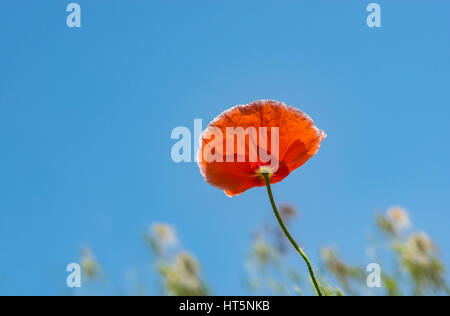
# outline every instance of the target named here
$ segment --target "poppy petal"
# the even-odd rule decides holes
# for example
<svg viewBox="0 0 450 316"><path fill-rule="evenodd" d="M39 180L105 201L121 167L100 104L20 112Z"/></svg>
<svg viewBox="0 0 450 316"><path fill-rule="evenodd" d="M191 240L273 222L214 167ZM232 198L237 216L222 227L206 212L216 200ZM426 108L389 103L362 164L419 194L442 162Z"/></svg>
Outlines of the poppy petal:
<svg viewBox="0 0 450 316"><path fill-rule="evenodd" d="M315 127L313 120L303 112L281 102L270 100L262 100L243 105L238 105L222 113L211 122L202 134L200 144L197 160L201 173L207 182L225 191L227 195L231 196L239 194L253 187L265 185L264 181L258 173L259 167L268 165L261 155L261 151L270 154L271 159L279 164L278 169L271 177L271 183L279 182L291 172L302 165L317 153L321 143L326 136L324 132ZM259 132L256 144L257 150L257 159L253 162L249 157L249 148L252 148L253 140L247 134L244 139L227 134L227 128L240 128L249 133L252 127ZM203 149L211 147L213 139L210 134L215 131L219 132L223 139L218 142L213 154L218 159L210 161L204 157ZM278 128L278 142L274 141L272 131L273 127ZM262 127L266 134L267 143L264 141L261 133ZM234 148L226 148L229 141L234 144ZM239 152L237 148L244 149L245 153ZM226 159L232 157L231 161Z"/></svg>

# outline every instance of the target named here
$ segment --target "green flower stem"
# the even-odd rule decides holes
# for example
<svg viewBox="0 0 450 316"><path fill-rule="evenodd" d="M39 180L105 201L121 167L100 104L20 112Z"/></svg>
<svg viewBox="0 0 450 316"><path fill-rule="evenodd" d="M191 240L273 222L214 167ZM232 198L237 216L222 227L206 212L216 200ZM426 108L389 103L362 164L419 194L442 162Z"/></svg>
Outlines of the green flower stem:
<svg viewBox="0 0 450 316"><path fill-rule="evenodd" d="M273 196L270 184L269 175L268 173L262 173L266 183L267 190L272 207L276 217L284 233L294 247L299 253L303 259L306 263L313 283L318 295L323 296L322 292L316 278L310 262L304 251L299 247L293 238L288 231L277 209Z"/></svg>

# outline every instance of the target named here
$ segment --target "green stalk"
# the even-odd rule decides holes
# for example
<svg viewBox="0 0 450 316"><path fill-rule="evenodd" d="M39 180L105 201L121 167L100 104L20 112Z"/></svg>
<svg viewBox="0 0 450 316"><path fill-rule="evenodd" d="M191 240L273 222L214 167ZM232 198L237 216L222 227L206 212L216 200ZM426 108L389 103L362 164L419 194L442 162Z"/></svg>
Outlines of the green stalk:
<svg viewBox="0 0 450 316"><path fill-rule="evenodd" d="M278 221L284 233L294 247L299 253L303 259L306 263L312 280L314 286L317 292L318 296L323 296L322 292L316 278L310 262L304 251L299 247L287 229L277 209L273 196L270 183L269 174L267 173L262 173L263 177L264 177L269 197L273 210Z"/></svg>

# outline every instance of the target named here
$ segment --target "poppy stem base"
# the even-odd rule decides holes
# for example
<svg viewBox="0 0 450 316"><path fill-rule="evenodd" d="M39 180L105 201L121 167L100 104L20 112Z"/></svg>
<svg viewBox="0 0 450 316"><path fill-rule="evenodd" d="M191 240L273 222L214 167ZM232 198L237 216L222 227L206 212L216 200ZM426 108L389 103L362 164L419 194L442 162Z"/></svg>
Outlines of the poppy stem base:
<svg viewBox="0 0 450 316"><path fill-rule="evenodd" d="M314 286L317 292L318 296L323 296L322 292L319 285L314 273L312 266L307 256L303 250L298 246L296 242L290 234L285 225L277 209L273 196L270 183L269 174L264 172L262 175L264 177L269 197L273 210L278 221L284 233L294 247L299 253L303 259L306 263L312 280Z"/></svg>

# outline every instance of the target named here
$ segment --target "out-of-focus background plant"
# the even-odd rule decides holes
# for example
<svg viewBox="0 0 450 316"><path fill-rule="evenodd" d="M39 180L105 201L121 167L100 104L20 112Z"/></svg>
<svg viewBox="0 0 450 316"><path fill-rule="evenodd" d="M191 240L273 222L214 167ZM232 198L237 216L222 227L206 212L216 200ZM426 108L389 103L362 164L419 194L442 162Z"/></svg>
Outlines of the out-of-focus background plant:
<svg viewBox="0 0 450 316"><path fill-rule="evenodd" d="M381 289L384 295L394 296L405 295L443 295L450 293L445 278L445 269L440 257L438 248L427 234L414 229L410 220L408 212L404 209L398 206L389 208L385 214L381 213L377 214L375 229L370 238L366 256L371 262L378 263L382 270L382 280ZM249 272L249 284L255 293L265 287L271 290L276 294L302 294L302 288L310 286L307 276L300 266L292 267L287 267L282 264L286 255L286 241L275 226L268 225L255 234L247 265ZM338 249L334 246L321 248L321 263L319 269L322 286L326 295L374 295L379 293L368 287L366 281L368 274L364 265L349 263L339 256ZM291 206L283 206L282 213L288 223L296 213Z"/></svg>
<svg viewBox="0 0 450 316"><path fill-rule="evenodd" d="M381 289L375 290L367 286L366 280L369 273L363 264L351 263L340 257L337 246L327 246L320 249L321 261L316 267L324 294L330 296L359 295L385 295L390 296L413 295L449 295L450 291L445 278L445 268L441 260L438 247L427 234L414 228L407 211L401 207L395 206L376 216L374 227L369 239L366 253L361 257L379 264L382 270L382 280ZM249 294L296 295L312 294L312 286L309 276L301 261L288 259L293 252L279 227L274 220L255 230L249 243L248 255L243 260L246 272L244 282ZM194 255L182 247L173 226L163 223L152 224L144 238L151 255L150 270L155 276L151 285L144 287L137 286L126 294L143 295L201 296L213 294L203 279L201 265ZM101 295L110 292L106 276L91 249L84 247L81 252L80 260L85 288L77 294L89 295ZM291 205L281 205L280 214L289 226L298 218L298 211Z"/></svg>
<svg viewBox="0 0 450 316"><path fill-rule="evenodd" d="M119 294L132 295L159 295L182 296L203 296L210 295L210 292L202 278L201 268L199 263L192 253L186 250L182 249L178 240L175 229L170 225L163 223L154 223L143 237L151 255L150 269L157 277L150 286L144 286L141 281L131 291L125 292L122 289ZM108 283L100 265L89 248L82 248L80 260L83 279L83 284L82 288L78 290L77 294L86 295L97 295L112 294L111 289L107 287ZM137 278L133 268L133 279Z"/></svg>
<svg viewBox="0 0 450 316"><path fill-rule="evenodd" d="M208 295L209 292L201 276L201 268L196 258L189 252L179 248L177 239L175 229L169 225L161 223L152 225L146 239L153 253L157 266L157 271L160 277L162 288L161 294L181 296L201 296Z"/></svg>

